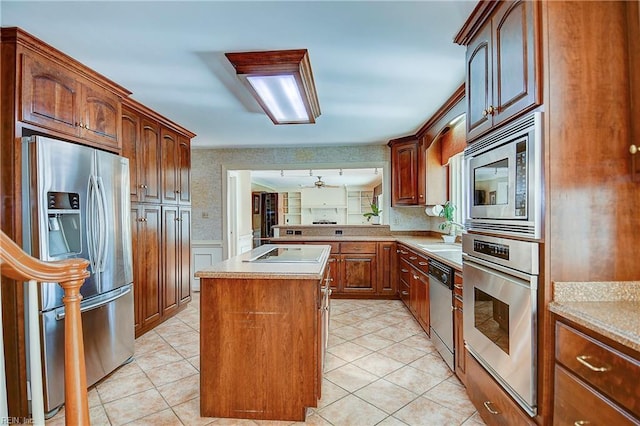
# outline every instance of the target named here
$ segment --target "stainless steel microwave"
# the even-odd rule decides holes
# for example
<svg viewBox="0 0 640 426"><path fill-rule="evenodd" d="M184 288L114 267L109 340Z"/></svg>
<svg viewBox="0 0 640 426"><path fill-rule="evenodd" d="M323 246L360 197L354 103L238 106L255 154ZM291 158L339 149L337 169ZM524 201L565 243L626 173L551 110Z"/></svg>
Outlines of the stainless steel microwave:
<svg viewBox="0 0 640 426"><path fill-rule="evenodd" d="M542 167L542 133L541 112L534 112L508 125L493 132L470 145L465 150L465 159L467 182L467 203L466 228L470 231L475 231L503 236L517 236L532 239L540 239L542 235L542 190L543 186Z"/></svg>

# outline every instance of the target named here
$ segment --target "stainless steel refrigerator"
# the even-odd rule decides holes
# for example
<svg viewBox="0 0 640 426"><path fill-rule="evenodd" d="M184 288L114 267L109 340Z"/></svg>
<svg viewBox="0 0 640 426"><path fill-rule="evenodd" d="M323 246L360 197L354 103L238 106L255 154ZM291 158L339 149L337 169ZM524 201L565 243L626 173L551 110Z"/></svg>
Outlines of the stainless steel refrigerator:
<svg viewBox="0 0 640 426"><path fill-rule="evenodd" d="M35 136L23 139L23 191L24 249L35 257L48 261L70 258L84 258L90 261L90 275L81 288L83 299L81 305L87 376L87 385L91 386L133 356L134 348L134 328L132 246L130 220L129 159L92 148L49 138ZM45 410L52 415L64 401L64 327L65 309L62 302L63 290L57 283L42 283L39 292L39 308L45 400Z"/></svg>

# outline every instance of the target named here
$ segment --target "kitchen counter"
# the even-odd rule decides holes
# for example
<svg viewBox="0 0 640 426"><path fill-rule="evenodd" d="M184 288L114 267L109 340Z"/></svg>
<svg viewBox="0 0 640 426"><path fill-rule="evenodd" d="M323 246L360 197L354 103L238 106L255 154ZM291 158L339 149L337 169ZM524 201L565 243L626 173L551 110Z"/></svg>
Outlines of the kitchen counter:
<svg viewBox="0 0 640 426"><path fill-rule="evenodd" d="M640 289L640 282L554 282L553 299L549 306L550 311L636 351L640 352Z"/></svg>
<svg viewBox="0 0 640 426"><path fill-rule="evenodd" d="M323 242L358 241L370 241L374 242L387 241L395 241L406 245L412 249L426 256L442 262L450 266L459 271L462 271L462 254L460 245L460 251L452 251L434 252L426 250L419 245L422 244L436 244L444 242L439 236L435 236L424 234L390 233L385 235L315 235L287 235L269 239L272 242L294 242L298 241ZM376 228L372 226L368 228Z"/></svg>
<svg viewBox="0 0 640 426"><path fill-rule="evenodd" d="M300 261L282 262L250 262L249 260L261 255L274 248L309 248L309 246L288 244L282 245L266 244L250 251L226 260L217 263L211 266L196 272L195 276L200 278L273 279L320 279L327 263L331 247L319 245L314 247L324 249L318 262L304 262Z"/></svg>

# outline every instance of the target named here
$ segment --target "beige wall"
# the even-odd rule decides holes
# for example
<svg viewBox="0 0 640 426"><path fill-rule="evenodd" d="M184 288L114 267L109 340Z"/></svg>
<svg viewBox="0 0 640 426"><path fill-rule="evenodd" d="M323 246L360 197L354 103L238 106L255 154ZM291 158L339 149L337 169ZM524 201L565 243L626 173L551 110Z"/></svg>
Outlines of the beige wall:
<svg viewBox="0 0 640 426"><path fill-rule="evenodd" d="M224 225L223 216L225 209L224 193L226 186L226 170L285 168L305 168L311 166L318 168L353 167L384 167L384 195L387 205L390 201L390 149L385 145L366 145L359 146L280 148L214 149L194 149L192 153L192 207L193 211L192 232L193 240L224 240ZM415 207L392 208L383 214L383 221L391 225L392 230L431 230L431 219L424 214L424 208Z"/></svg>

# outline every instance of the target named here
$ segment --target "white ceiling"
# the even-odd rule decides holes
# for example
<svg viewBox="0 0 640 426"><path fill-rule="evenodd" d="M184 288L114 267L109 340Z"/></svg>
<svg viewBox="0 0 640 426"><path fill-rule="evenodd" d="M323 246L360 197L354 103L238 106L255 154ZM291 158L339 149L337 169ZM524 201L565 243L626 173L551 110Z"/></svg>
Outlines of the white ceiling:
<svg viewBox="0 0 640 426"><path fill-rule="evenodd" d="M58 1L0 0L1 26L18 26L132 91L132 97L196 133L193 147L317 146L329 145L382 144L393 138L413 133L435 112L464 80L464 48L453 43L452 39L475 6L475 1L224 1ZM308 48L322 113L314 125L275 126L247 93L224 56L224 52Z"/></svg>
<svg viewBox="0 0 640 426"><path fill-rule="evenodd" d="M332 169L274 170L251 170L251 182L279 191L294 191L303 188L314 188L319 175L327 187L344 187L356 189L371 189L382 182L383 171L382 168L360 168L356 169Z"/></svg>

